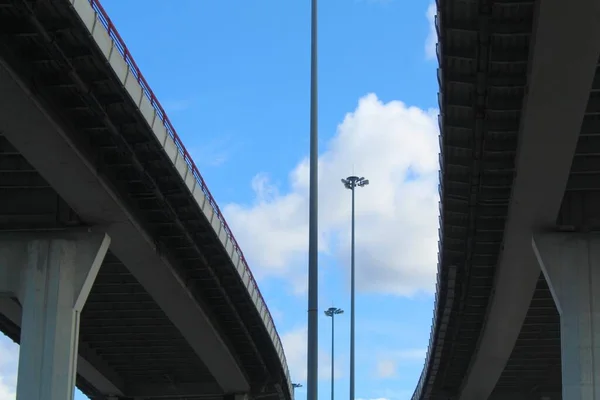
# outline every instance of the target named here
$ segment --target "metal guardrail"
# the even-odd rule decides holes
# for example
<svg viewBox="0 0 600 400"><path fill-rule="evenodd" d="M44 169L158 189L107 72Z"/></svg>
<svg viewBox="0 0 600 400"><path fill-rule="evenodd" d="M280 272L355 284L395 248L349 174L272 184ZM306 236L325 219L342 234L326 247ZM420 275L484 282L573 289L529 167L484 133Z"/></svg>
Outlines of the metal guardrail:
<svg viewBox="0 0 600 400"><path fill-rule="evenodd" d="M193 160L169 119L164 109L156 97L140 70L119 33L105 10L99 0L88 0L93 9L95 10L101 22L106 29L109 35L113 40L116 47L137 80L143 92L156 112L157 117L163 122L167 132L176 145L178 150L191 170L196 180L210 204L215 214L223 225L226 232L245 268L246 272L259 295L260 299L264 305L273 328L281 351L280 357L283 364L290 391L292 393L288 367L280 336L277 331L273 318L260 291L243 253L224 217Z"/></svg>

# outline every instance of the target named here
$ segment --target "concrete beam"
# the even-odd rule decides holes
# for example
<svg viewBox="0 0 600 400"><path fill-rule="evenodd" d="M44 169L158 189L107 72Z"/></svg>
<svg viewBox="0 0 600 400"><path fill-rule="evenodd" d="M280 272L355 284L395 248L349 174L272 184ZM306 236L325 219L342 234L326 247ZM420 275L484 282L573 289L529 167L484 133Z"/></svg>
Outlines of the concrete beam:
<svg viewBox="0 0 600 400"><path fill-rule="evenodd" d="M531 248L531 230L538 227L553 227L561 204L600 52L600 26L598 19L600 4L594 0L577 0L569 3L569 12L565 13L564 2L560 0L545 0L537 3L537 7L530 53L530 70L527 95L524 101L517 161L517 169L504 237L504 247L497 266L494 291L488 310L487 320L476 352L473 356L458 398L462 400L479 400L488 398L506 365L518 336L532 297L540 271Z"/></svg>
<svg viewBox="0 0 600 400"><path fill-rule="evenodd" d="M6 137L57 191L60 195L78 214L87 223L103 226L112 239L111 251L122 261L163 310L207 367L223 390L228 393L244 393L249 391L249 384L235 357L215 327L167 260L157 252L152 239L143 229L112 188L110 184L97 174L96 168L85 154L85 149L75 144L70 135L77 135L77 132L66 132L61 125L48 114L44 105L30 93L27 87L7 65L0 59L0 118L0 129Z"/></svg>

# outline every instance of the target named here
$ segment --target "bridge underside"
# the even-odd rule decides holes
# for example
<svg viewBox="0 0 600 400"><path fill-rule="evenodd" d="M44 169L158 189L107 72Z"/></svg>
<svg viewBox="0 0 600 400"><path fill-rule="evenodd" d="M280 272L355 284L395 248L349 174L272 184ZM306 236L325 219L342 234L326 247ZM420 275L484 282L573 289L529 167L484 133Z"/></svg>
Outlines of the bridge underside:
<svg viewBox="0 0 600 400"><path fill-rule="evenodd" d="M154 398L166 398L180 396L222 398L223 392L206 367L151 297L114 255L108 254L101 268L81 316L79 354L79 371L77 385L81 391L91 398L104 399L107 393L119 393L133 397ZM19 344L21 309L17 299L0 299L0 330ZM4 197L0 203L3 209L22 211L17 207L5 207ZM2 214L1 219L11 218L13 227L17 216ZM40 209L28 208L27 212L18 217L31 217L31 211ZM7 181L0 178L0 184L5 191ZM39 188L31 191L33 195L39 193ZM7 171L1 162L3 176ZM66 228L59 223L55 229ZM5 154L1 148L0 155Z"/></svg>
<svg viewBox="0 0 600 400"><path fill-rule="evenodd" d="M186 394L206 395L211 393L219 398L221 390L208 370L157 304L117 257L109 252L104 261L81 316L80 339L80 356L86 360L124 394L135 396L158 396L170 393L177 394L179 385L184 384ZM86 225L4 136L0 134L0 211L0 230L5 232L36 231L59 231ZM20 333L20 306L15 299L0 299L0 329L18 344ZM102 396L107 387L97 388L80 374L77 383L80 389L90 397Z"/></svg>
<svg viewBox="0 0 600 400"><path fill-rule="evenodd" d="M530 306L517 341L506 366L494 390L499 393L561 393L561 362L560 339L560 322L558 312L544 276L541 274Z"/></svg>
<svg viewBox="0 0 600 400"><path fill-rule="evenodd" d="M16 71L29 93L61 127L93 166L97 173L151 237L157 250L177 268L176 274L212 321L249 381L251 394L280 397L285 379L280 360L272 349L273 344L258 312L218 238L138 110L66 1L38 2L34 5L24 0L0 0L0 68ZM79 374L77 384L83 392L92 397L104 395L116 387L121 394L133 397L187 396L222 397L223 387L165 313L164 308L131 270L142 271L145 265L124 264L114 252L108 252L81 317ZM69 176L58 176L48 169L33 166L44 156L44 149L37 148L35 157L23 156L24 135L15 143L16 132L1 131L10 127L11 121L0 115L0 231L52 231L92 225L108 226L115 223L93 207L86 209L81 204L94 202L93 194L68 182ZM0 299L0 329L15 341L19 341L19 306L15 300ZM12 101L0 94L0 104ZM29 118L26 112L19 118Z"/></svg>
<svg viewBox="0 0 600 400"><path fill-rule="evenodd" d="M529 77L534 24L539 4L533 1L438 0L439 63L440 100L442 218L440 276L437 305L439 323L432 344L432 359L420 399L439 399L458 398L463 391L481 345L497 277L499 258L506 244L505 230L514 189L517 157L523 124L523 109ZM561 398L561 363L560 318L544 276L540 272L526 315L511 353L496 383L491 399L538 399L544 395L553 400ZM560 211L544 228L573 232L596 231L600 224L600 131L600 70L596 70L586 109ZM540 141L538 154L542 153L555 145Z"/></svg>
<svg viewBox="0 0 600 400"><path fill-rule="evenodd" d="M523 391L531 390L560 393L561 389L561 353L560 318L544 275L540 275L527 315L511 356L496 386L498 391ZM600 56L589 95L564 195L559 213L556 220L555 230L562 232L577 232L584 233L600 231L600 150Z"/></svg>
<svg viewBox="0 0 600 400"><path fill-rule="evenodd" d="M534 10L534 2L491 2L487 8L479 1L447 1L439 1L438 24L440 39L438 50L440 65L439 75L441 91L440 98L441 118L443 222L441 273L445 275L452 264L456 267L456 286L446 288L454 299L448 324L445 329L439 369L435 373L430 399L442 399L459 392L483 328L489 299L493 289L496 265L501 249L513 182L522 104L527 78L527 65ZM544 315L545 310L532 303L530 314L535 317ZM511 389L516 387L507 374L505 381Z"/></svg>

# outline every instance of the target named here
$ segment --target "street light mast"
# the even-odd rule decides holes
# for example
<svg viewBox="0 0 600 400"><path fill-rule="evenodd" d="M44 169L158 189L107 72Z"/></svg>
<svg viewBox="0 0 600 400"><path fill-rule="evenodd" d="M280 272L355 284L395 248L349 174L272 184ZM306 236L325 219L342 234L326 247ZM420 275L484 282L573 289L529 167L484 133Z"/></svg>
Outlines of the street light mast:
<svg viewBox="0 0 600 400"><path fill-rule="evenodd" d="M331 317L332 324L331 333L331 400L334 400L334 374L335 368L334 369L335 351L334 353L335 344L334 346L335 340L334 341L335 336L334 332L335 326L335 316L343 313L342 309L334 307L331 307L324 312L326 316Z"/></svg>
<svg viewBox="0 0 600 400"><path fill-rule="evenodd" d="M355 187L363 187L369 184L369 181L363 177L350 176L347 178L341 180L345 188L351 190L352 194L351 213L351 305L350 328L350 381L349 400L355 400Z"/></svg>
<svg viewBox="0 0 600 400"><path fill-rule="evenodd" d="M317 52L317 0L311 0L311 42L310 93L310 140L309 185L309 212L308 279L308 323L307 346L307 400L318 400L318 272L318 150L318 105Z"/></svg>
<svg viewBox="0 0 600 400"><path fill-rule="evenodd" d="M295 393L297 388L301 388L303 385L299 383L292 383L293 393L293 399L295 399Z"/></svg>

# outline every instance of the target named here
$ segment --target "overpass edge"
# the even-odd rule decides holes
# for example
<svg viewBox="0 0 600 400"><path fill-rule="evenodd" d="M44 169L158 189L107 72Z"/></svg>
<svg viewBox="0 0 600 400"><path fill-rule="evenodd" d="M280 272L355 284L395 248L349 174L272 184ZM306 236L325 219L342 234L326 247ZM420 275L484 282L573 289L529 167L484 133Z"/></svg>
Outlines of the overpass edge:
<svg viewBox="0 0 600 400"><path fill-rule="evenodd" d="M442 44L440 39L442 35L440 10L443 0L435 0L436 10L434 22L437 37L436 54L439 66L437 72L438 81L440 90L438 94L439 110L438 120L439 136L439 183L438 188L439 194L438 265L436 277L436 291L434 300L433 315L429 341L422 371L412 396L410 400L424 400L429 398L440 361L442 348L445 334L440 334L440 325L448 324L454 301L455 287L457 267L451 264L445 271L443 267L444 209L443 203L444 183L444 134L443 91ZM442 279L443 275L447 275L446 279Z"/></svg>
<svg viewBox="0 0 600 400"><path fill-rule="evenodd" d="M105 10L98 0L69 0L70 4L85 26L117 76L169 157L197 203L214 230L236 269L264 324L282 364L287 381L288 391L291 397L293 392L286 358L280 337L271 314L241 249L222 213L193 160L169 119L166 113L139 69L127 47Z"/></svg>

